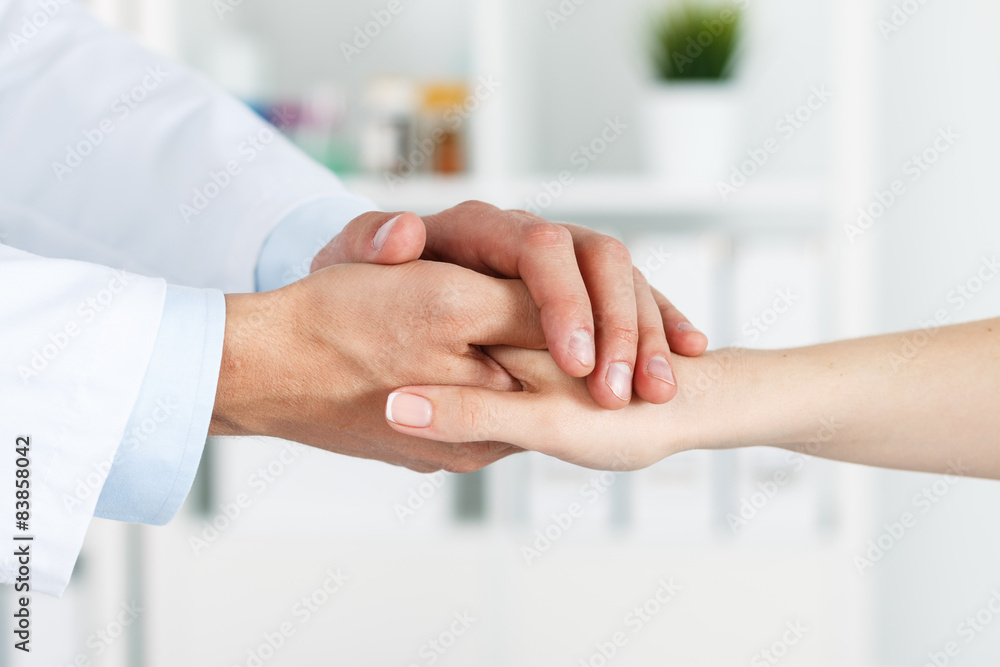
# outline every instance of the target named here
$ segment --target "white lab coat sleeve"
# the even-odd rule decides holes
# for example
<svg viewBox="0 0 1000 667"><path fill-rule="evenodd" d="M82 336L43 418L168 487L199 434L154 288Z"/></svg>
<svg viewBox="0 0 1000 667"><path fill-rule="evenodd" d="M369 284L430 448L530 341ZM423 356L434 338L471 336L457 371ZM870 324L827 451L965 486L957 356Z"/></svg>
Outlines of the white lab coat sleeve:
<svg viewBox="0 0 1000 667"><path fill-rule="evenodd" d="M177 513L188 494L197 471L213 411L224 338L225 304L222 294L214 290L168 286L161 325L147 371L122 442L103 487L94 515L102 518L159 525L167 522ZM376 207L371 202L330 197L299 206L282 221L265 242L257 268L258 291L275 290L308 275L313 256L354 217Z"/></svg>
<svg viewBox="0 0 1000 667"><path fill-rule="evenodd" d="M106 479L95 510L95 516L115 520L161 525L172 519L180 509L190 490L200 463L214 408L224 344L226 309L224 295L216 290L168 286L161 321L154 348L122 442Z"/></svg>
<svg viewBox="0 0 1000 667"><path fill-rule="evenodd" d="M31 536L30 584L32 590L59 596L68 582L106 476L123 435L150 358L162 317L166 282L82 262L42 258L0 244L0 412L0 483L10 490L0 501L0 538L10 546L14 535ZM18 437L30 437L30 495L26 530L18 530L14 491L17 466L15 448ZM13 584L20 575L13 546L0 555L0 581Z"/></svg>
<svg viewBox="0 0 1000 667"><path fill-rule="evenodd" d="M75 258L166 278L171 284L222 289L227 292L254 290L254 272L263 243L277 223L298 207L321 198L342 200L344 207L358 209L365 201L349 192L333 174L307 157L258 116L200 75L142 47L131 38L108 29L74 0L0 0L0 236L7 244L47 257Z"/></svg>

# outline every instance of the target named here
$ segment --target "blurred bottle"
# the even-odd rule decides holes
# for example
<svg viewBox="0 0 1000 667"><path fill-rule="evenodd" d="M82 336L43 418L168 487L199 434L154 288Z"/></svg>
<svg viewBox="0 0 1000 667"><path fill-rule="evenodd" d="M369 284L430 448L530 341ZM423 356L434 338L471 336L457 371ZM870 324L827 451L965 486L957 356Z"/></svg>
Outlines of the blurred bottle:
<svg viewBox="0 0 1000 667"><path fill-rule="evenodd" d="M414 147L417 99L414 84L405 78L384 76L371 81L366 88L364 98L366 117L362 132L361 159L362 166L366 171L376 173L390 173L408 176L415 170L409 159Z"/></svg>
<svg viewBox="0 0 1000 667"><path fill-rule="evenodd" d="M466 171L465 140L454 110L463 106L468 96L466 86L462 83L432 83L424 87L419 129L418 152L424 154L424 163L429 171L439 174L456 174Z"/></svg>

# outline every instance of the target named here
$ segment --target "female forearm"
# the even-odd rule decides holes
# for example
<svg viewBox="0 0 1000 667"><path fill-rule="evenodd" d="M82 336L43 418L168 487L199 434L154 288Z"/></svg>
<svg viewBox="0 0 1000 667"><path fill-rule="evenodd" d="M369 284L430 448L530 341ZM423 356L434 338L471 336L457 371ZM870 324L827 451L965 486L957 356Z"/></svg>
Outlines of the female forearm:
<svg viewBox="0 0 1000 667"><path fill-rule="evenodd" d="M945 472L1000 479L1000 318L981 322L776 351L724 350L711 354L707 365L690 364L685 377L677 370L683 398L691 401L695 443L708 448L773 445L827 458L877 466L932 472Z"/></svg>

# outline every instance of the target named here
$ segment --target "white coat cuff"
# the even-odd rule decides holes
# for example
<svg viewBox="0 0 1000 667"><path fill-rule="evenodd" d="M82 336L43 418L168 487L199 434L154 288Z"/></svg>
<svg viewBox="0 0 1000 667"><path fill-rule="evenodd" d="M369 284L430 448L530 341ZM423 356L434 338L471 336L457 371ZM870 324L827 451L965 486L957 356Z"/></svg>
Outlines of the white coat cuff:
<svg viewBox="0 0 1000 667"><path fill-rule="evenodd" d="M220 291L171 286L167 288L162 321L138 398L99 499L94 516L116 520L160 525L166 523L178 512L190 490L201 458L213 411L222 356L225 325L225 299Z"/></svg>

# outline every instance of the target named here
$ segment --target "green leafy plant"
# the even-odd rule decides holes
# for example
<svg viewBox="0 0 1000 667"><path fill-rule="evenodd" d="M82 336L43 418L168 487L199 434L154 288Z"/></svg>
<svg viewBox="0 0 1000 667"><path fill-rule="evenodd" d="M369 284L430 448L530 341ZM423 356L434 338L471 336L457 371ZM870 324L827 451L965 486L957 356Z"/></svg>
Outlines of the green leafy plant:
<svg viewBox="0 0 1000 667"><path fill-rule="evenodd" d="M710 2L694 0L680 0L671 4L653 19L653 55L657 76L665 80L724 80L730 77L734 68L744 19L742 10L733 2Z"/></svg>

